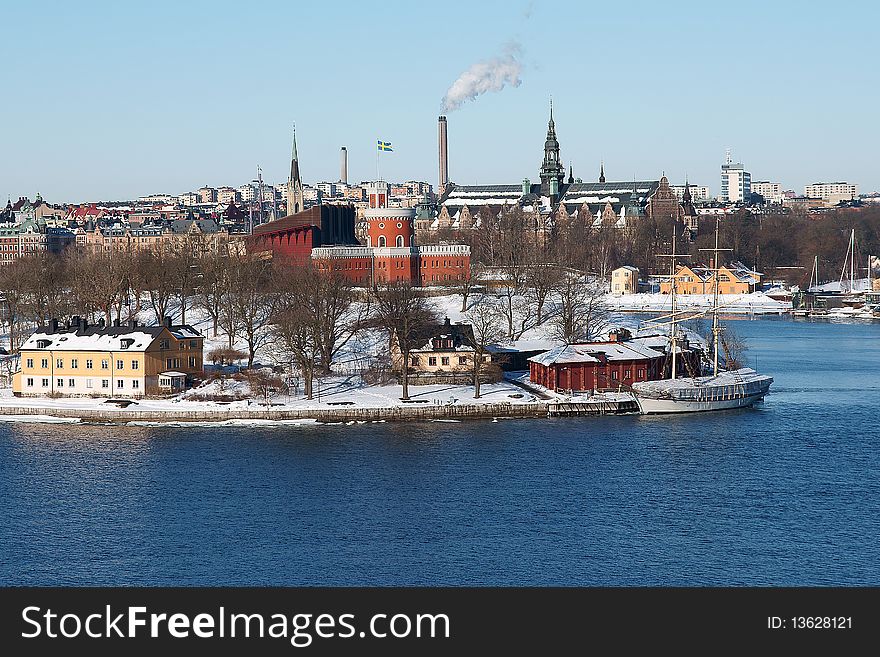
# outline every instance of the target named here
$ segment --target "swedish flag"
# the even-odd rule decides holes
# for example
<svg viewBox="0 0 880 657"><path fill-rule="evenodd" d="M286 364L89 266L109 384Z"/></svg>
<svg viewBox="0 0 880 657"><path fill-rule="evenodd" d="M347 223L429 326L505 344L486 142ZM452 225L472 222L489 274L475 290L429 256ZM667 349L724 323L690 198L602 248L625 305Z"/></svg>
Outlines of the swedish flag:
<svg viewBox="0 0 880 657"><path fill-rule="evenodd" d="M393 151L391 142L386 142L379 140L377 141L378 151L390 152Z"/></svg>

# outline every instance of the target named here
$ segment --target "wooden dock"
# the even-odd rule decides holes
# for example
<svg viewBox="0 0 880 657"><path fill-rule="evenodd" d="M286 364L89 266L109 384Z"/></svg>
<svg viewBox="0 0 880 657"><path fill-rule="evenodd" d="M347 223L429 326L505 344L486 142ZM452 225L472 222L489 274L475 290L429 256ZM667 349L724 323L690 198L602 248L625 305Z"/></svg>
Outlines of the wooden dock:
<svg viewBox="0 0 880 657"><path fill-rule="evenodd" d="M548 403L548 417L555 417L639 414L640 410L637 402L634 398L619 400L615 399L611 400L598 397L593 397L580 401L554 402Z"/></svg>

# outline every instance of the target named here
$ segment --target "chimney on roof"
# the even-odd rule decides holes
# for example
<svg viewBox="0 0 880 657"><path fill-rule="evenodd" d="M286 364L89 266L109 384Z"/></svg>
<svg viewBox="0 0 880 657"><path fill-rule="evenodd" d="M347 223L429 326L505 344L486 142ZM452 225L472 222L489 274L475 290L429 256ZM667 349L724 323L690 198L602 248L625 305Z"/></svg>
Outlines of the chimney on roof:
<svg viewBox="0 0 880 657"><path fill-rule="evenodd" d="M169 316L165 316L164 319L163 324L165 327L170 329L172 326L172 318Z"/></svg>
<svg viewBox="0 0 880 657"><path fill-rule="evenodd" d="M59 326L59 321L54 318L50 320L49 329L50 327L50 333L54 333L58 332Z"/></svg>
<svg viewBox="0 0 880 657"><path fill-rule="evenodd" d="M70 323L71 327L75 330L79 330L81 322L81 317L79 316L72 316Z"/></svg>

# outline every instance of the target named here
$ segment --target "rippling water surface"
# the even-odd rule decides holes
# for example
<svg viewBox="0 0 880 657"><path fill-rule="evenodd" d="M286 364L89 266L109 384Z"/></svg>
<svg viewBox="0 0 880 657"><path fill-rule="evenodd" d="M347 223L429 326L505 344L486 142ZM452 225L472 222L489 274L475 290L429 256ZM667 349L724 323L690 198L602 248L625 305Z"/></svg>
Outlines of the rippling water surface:
<svg viewBox="0 0 880 657"><path fill-rule="evenodd" d="M760 408L678 417L627 417L479 422L206 429L0 424L0 583L50 585L264 585L490 585L876 585L880 579L880 324L836 324L764 319L733 324L750 345L748 363L776 377L771 394Z"/></svg>

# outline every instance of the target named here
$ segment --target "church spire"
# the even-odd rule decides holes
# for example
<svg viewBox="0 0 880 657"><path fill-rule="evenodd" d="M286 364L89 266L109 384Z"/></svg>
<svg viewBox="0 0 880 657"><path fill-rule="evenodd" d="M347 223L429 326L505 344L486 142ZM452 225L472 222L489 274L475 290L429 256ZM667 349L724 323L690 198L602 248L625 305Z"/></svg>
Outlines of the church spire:
<svg viewBox="0 0 880 657"><path fill-rule="evenodd" d="M571 164L570 163L569 172L568 184L573 184L574 182L573 172L573 168Z"/></svg>
<svg viewBox="0 0 880 657"><path fill-rule="evenodd" d="M290 215L300 212L304 209L304 204L302 184L300 174L298 159L295 128L295 123L293 129L293 137L289 179L287 185L287 214Z"/></svg>
<svg viewBox="0 0 880 657"><path fill-rule="evenodd" d="M560 146L556 135L552 107L552 98L551 96L550 111L550 115L544 149L544 157L540 172L541 186L541 193L545 196L552 196L551 187L557 189L564 183L565 177L564 165L560 161ZM555 183L551 184L554 179Z"/></svg>
<svg viewBox="0 0 880 657"><path fill-rule="evenodd" d="M598 181L599 183L603 184L606 182L604 170L604 161L600 161L600 173Z"/></svg>

